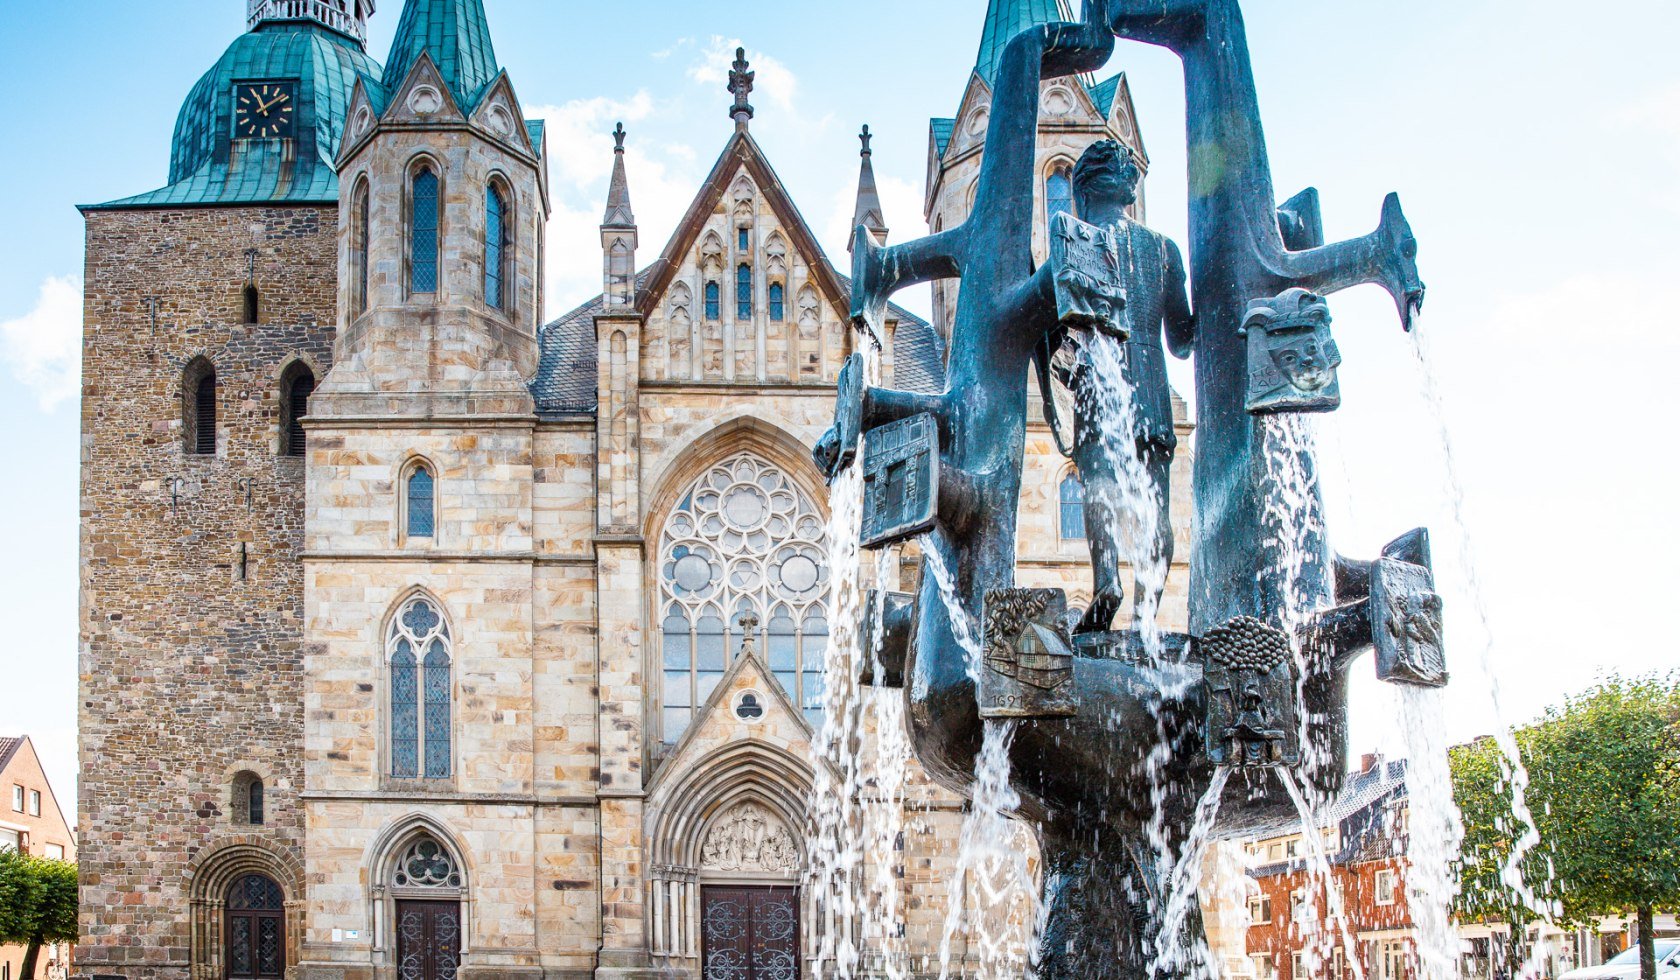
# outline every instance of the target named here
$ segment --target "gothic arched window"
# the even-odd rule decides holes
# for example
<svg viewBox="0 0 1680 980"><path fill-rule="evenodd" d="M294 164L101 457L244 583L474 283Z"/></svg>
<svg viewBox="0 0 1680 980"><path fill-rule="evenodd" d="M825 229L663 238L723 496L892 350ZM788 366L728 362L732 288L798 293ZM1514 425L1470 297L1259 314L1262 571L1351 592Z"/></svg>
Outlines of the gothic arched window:
<svg viewBox="0 0 1680 980"><path fill-rule="evenodd" d="M430 165L424 165L413 175L411 191L411 211L409 224L410 246L410 291L414 293L432 293L437 291L439 283L439 178Z"/></svg>
<svg viewBox="0 0 1680 980"><path fill-rule="evenodd" d="M430 467L424 463L418 463L408 472L405 482L404 520L407 538L434 538L436 524L435 477Z"/></svg>
<svg viewBox="0 0 1680 980"><path fill-rule="evenodd" d="M779 282L770 285L768 293L769 318L775 322L782 322L785 318L785 287Z"/></svg>
<svg viewBox="0 0 1680 980"><path fill-rule="evenodd" d="M486 219L484 267L486 304L495 309L505 309L505 290L504 281L507 259L508 231L511 223L503 193L493 183L486 192Z"/></svg>
<svg viewBox="0 0 1680 980"><path fill-rule="evenodd" d="M408 603L392 623L388 641L390 681L390 771L393 778L443 779L451 776L452 685L449 629L431 600L419 596Z"/></svg>
<svg viewBox="0 0 1680 980"><path fill-rule="evenodd" d="M740 454L711 468L691 486L661 532L659 574L662 628L663 739L674 743L691 723L747 640L760 652L779 683L814 724L820 722L824 658L829 632L827 612L829 569L824 543L825 521L812 501L783 471L756 455Z"/></svg>
<svg viewBox="0 0 1680 980"><path fill-rule="evenodd" d="M1075 213L1070 168L1064 164L1056 167L1046 179L1046 216L1052 218L1059 213L1066 213L1071 215Z"/></svg>
<svg viewBox="0 0 1680 980"><path fill-rule="evenodd" d="M1082 540L1086 538L1085 492L1082 484L1076 474L1070 472L1060 484L1059 499L1060 521L1060 537L1065 540Z"/></svg>
<svg viewBox="0 0 1680 980"><path fill-rule="evenodd" d="M737 318L743 320L750 319L753 315L753 295L752 270L750 265L744 263L738 266L736 285Z"/></svg>
<svg viewBox="0 0 1680 980"><path fill-rule="evenodd" d="M705 286L705 318L710 321L717 321L720 317L720 291L719 284L715 281L708 281Z"/></svg>
<svg viewBox="0 0 1680 980"><path fill-rule="evenodd" d="M352 319L365 311L368 303L369 273L370 212L368 183L365 177L359 181L353 200L351 222L351 242L352 282L351 313Z"/></svg>

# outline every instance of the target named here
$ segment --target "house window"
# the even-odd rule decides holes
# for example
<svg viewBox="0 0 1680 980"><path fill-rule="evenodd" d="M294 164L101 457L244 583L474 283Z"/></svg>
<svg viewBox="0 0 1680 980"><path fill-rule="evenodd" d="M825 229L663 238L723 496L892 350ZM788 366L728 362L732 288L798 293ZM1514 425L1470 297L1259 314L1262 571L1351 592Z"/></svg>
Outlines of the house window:
<svg viewBox="0 0 1680 980"><path fill-rule="evenodd" d="M1376 904L1380 906L1390 906L1396 903L1395 873L1391 870L1378 870L1375 877Z"/></svg>
<svg viewBox="0 0 1680 980"><path fill-rule="evenodd" d="M1275 980L1276 976L1275 968L1272 956L1268 954L1259 954L1252 957L1256 980Z"/></svg>
<svg viewBox="0 0 1680 980"><path fill-rule="evenodd" d="M0 829L0 852L9 851L19 851L21 844L21 832L4 829Z"/></svg>
<svg viewBox="0 0 1680 980"><path fill-rule="evenodd" d="M411 192L410 237L410 291L416 293L432 293L437 291L439 282L438 254L439 240L439 181L435 172L428 166L423 166L413 177Z"/></svg>
<svg viewBox="0 0 1680 980"><path fill-rule="evenodd" d="M489 307L500 310L505 308L505 291L504 280L508 239L507 231L511 224L502 191L493 184L487 191L486 198L485 264L485 300Z"/></svg>
<svg viewBox="0 0 1680 980"><path fill-rule="evenodd" d="M785 287L779 282L770 285L768 292L768 302L770 319L775 322L783 322L785 318Z"/></svg>
<svg viewBox="0 0 1680 980"><path fill-rule="evenodd" d="M1065 165L1060 165L1050 173L1046 180L1046 212L1048 217L1052 218L1059 213L1075 214L1075 210L1071 179L1071 169Z"/></svg>
<svg viewBox="0 0 1680 980"><path fill-rule="evenodd" d="M1292 921L1299 923L1306 922L1309 911L1307 893L1305 889L1296 889L1291 894L1291 913Z"/></svg>
<svg viewBox="0 0 1680 980"><path fill-rule="evenodd" d="M367 309L369 280L369 232L370 216L368 183L364 177L358 185L352 206L351 251L353 292L351 297L352 317L358 316Z"/></svg>
<svg viewBox="0 0 1680 980"><path fill-rule="evenodd" d="M1297 951L1292 954L1292 977L1296 980L1307 980L1307 976L1304 953Z"/></svg>
<svg viewBox="0 0 1680 980"><path fill-rule="evenodd" d="M435 478L429 467L423 463L414 467L407 477L406 485L406 531L409 538L433 538L435 533Z"/></svg>
<svg viewBox="0 0 1680 980"><path fill-rule="evenodd" d="M719 284L715 281L708 281L705 287L705 316L707 320L714 321L720 319L720 291Z"/></svg>
<svg viewBox="0 0 1680 980"><path fill-rule="evenodd" d="M282 406L280 432L281 454L290 457L302 457L307 455L307 436L301 421L308 415L309 402L315 388L315 379L308 367L300 362L294 362L282 377L281 390Z"/></svg>
<svg viewBox="0 0 1680 980"><path fill-rule="evenodd" d="M14 785L12 796L12 809L16 812L20 813L24 812L25 788L20 785Z"/></svg>
<svg viewBox="0 0 1680 980"><path fill-rule="evenodd" d="M1077 474L1069 473L1060 484L1059 499L1060 521L1060 537L1064 540L1085 540L1086 534L1085 492Z"/></svg>
<svg viewBox="0 0 1680 980"><path fill-rule="evenodd" d="M182 398L182 419L185 452L192 455L215 456L217 449L217 380L214 366L205 358L199 357L190 362L183 375Z"/></svg>
<svg viewBox="0 0 1680 980"><path fill-rule="evenodd" d="M446 779L451 775L452 709L452 663L449 628L429 599L417 598L409 602L392 623L388 640L391 702L390 724L391 774L394 778Z"/></svg>
<svg viewBox="0 0 1680 980"><path fill-rule="evenodd" d="M1248 902L1251 925L1263 925L1270 924L1272 920L1272 908L1270 896L1256 896L1250 898Z"/></svg>
<svg viewBox="0 0 1680 980"><path fill-rule="evenodd" d="M45 844L43 854L47 859L60 861L64 860L65 854L64 846L59 844Z"/></svg>
<svg viewBox="0 0 1680 980"><path fill-rule="evenodd" d="M30 790L28 797L28 811L29 815L37 817L41 816L42 800L40 791L36 790Z"/></svg>
<svg viewBox="0 0 1680 980"><path fill-rule="evenodd" d="M749 319L753 316L752 273L750 265L742 263L737 270L736 290L737 310L737 318L743 320Z"/></svg>
<svg viewBox="0 0 1680 980"><path fill-rule="evenodd" d="M661 532L658 570L661 600L663 739L674 743L691 724L747 641L764 657L774 677L813 724L821 724L824 659L828 641L828 568L824 534L825 520L807 494L777 467L755 455L741 454L715 466L692 484Z"/></svg>

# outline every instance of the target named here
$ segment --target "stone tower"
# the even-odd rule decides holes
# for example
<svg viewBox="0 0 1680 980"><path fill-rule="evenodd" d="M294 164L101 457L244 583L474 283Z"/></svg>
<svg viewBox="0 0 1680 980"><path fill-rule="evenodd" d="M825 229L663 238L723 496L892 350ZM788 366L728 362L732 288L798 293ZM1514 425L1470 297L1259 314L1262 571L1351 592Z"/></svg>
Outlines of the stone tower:
<svg viewBox="0 0 1680 980"><path fill-rule="evenodd" d="M82 936L75 963L88 973L167 978L222 976L224 901L247 873L266 874L284 892L264 922L297 920L303 885L302 743L304 418L316 383L330 368L337 316L338 186L333 167L355 82L377 83L379 70L360 42L372 2L254 2L249 32L236 39L185 98L175 128L168 185L131 198L87 207L82 468L80 681Z"/></svg>
<svg viewBox="0 0 1680 980"><path fill-rule="evenodd" d="M990 116L991 84L1008 40L1031 25L1074 19L1069 0L990 0L983 24L979 51L955 116L930 120L925 218L934 233L965 221L972 207ZM1100 82L1085 76L1050 80L1042 84L1038 141L1037 223L1034 238L1034 254L1039 263L1046 259L1048 214L1051 207L1071 208L1071 167L1085 148L1099 139L1113 138L1130 147L1146 175L1149 167L1126 77L1123 73ZM955 317L956 284L939 282L934 288L933 323L946 338ZM1141 182L1134 216L1143 219L1144 194Z"/></svg>

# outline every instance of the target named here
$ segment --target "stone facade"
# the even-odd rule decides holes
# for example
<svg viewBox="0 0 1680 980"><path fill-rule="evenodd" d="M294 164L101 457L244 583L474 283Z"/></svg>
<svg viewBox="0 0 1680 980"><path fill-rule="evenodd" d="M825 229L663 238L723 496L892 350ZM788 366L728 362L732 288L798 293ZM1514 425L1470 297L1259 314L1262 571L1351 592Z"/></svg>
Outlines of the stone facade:
<svg viewBox="0 0 1680 980"><path fill-rule="evenodd" d="M189 871L226 848L259 850L290 895L302 889L303 683L303 459L281 454L282 377L296 361L322 376L331 362L336 313L337 220L334 206L89 211L87 221L82 460L80 725L83 936L75 961L88 972L186 977L202 905L221 900L200 891ZM215 453L186 452L183 377L201 360L214 366L217 395ZM235 826L230 796L236 776L255 772L268 789L262 827ZM244 289L255 268L259 322L244 323Z"/></svg>
<svg viewBox="0 0 1680 980"><path fill-rule="evenodd" d="M809 453L832 419L834 380L853 346L848 290L750 133L750 72L737 65L735 128L668 244L640 266L630 180L619 157L601 230L603 297L539 328L547 174L541 127L524 121L511 79L488 59L481 4L460 0L461 20L425 16L434 0L408 0L399 34L405 76L347 82L334 203L89 210L84 413L83 684L84 941L78 959L84 971L166 980L231 977L231 883L263 874L284 893L285 974L294 980L398 980L408 947L406 909L445 910L466 979L700 977L708 888L799 889L804 882L820 652L827 639L826 558L800 565L827 519L827 494ZM903 887L903 944L918 972L933 972L950 904L973 902L972 883L952 880L964 803L910 766L899 845L874 856ZM1086 542L1061 536L1059 489L1070 468L1041 422L1029 433L1021 526L1021 584L1065 588L1080 607L1091 595ZM1099 97L1072 83L1046 85L1042 154L1048 168L1105 134L1138 143L1123 82ZM937 391L952 291L940 289L932 326L895 307L887 323L887 382ZM937 228L960 220L982 146L961 136L930 159L930 218ZM321 381L308 402L306 457L285 455L283 378L299 360ZM195 384L208 364L218 384L216 453L196 455ZM683 539L732 540L755 561L708 561L671 531L707 507L719 523ZM799 951L808 971L823 933L855 927L801 896ZM420 173L437 178L436 281L424 275L431 226L416 217ZM1187 547L1189 450L1174 464L1181 559ZM1183 628L1186 575L1181 560L1170 578L1165 625ZM920 568L913 546L887 571L884 586L910 592ZM262 825L237 824L252 778L267 789ZM983 113L986 86L976 72L961 117ZM259 323L240 323L248 280L261 296ZM439 22L468 25L462 38L411 33ZM1026 933L1018 907L984 928ZM492 250L493 207L502 209L507 236ZM761 483L716 477L737 461Z"/></svg>

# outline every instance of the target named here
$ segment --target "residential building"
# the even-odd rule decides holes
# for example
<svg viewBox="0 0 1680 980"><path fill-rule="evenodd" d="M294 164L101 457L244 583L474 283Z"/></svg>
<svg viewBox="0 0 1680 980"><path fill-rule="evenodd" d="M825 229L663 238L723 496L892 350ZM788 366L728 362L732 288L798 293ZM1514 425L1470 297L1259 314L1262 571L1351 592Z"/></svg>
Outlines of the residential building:
<svg viewBox="0 0 1680 980"><path fill-rule="evenodd" d="M29 736L0 737L0 792L4 793L4 806L0 808L0 850L14 850L34 856L74 862L77 858L75 835L58 802ZM26 951L23 946L0 946L0 980L16 980ZM69 952L67 945L44 948L38 955L38 976L44 976L44 969L50 958L64 962Z"/></svg>

